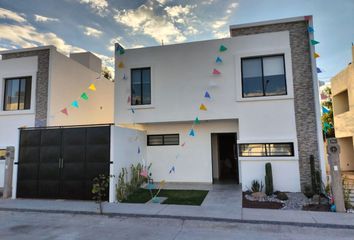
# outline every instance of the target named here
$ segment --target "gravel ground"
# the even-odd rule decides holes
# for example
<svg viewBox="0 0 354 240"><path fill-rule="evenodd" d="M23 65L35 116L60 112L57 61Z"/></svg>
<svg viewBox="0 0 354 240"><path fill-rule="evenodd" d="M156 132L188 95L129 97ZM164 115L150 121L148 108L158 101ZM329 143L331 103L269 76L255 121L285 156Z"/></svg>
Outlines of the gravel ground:
<svg viewBox="0 0 354 240"><path fill-rule="evenodd" d="M286 201L284 201L285 207L284 205L283 210L302 210L302 207L311 203L311 199L310 201L303 193L299 192L295 193L286 193L289 199Z"/></svg>

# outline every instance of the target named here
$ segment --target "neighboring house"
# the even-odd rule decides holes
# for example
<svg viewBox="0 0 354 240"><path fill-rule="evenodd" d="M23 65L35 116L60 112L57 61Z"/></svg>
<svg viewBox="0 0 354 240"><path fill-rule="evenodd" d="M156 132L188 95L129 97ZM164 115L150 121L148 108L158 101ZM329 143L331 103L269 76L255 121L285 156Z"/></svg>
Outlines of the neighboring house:
<svg viewBox="0 0 354 240"><path fill-rule="evenodd" d="M100 76L101 72L101 60L91 53L78 53L72 54L68 57L58 52L54 46L46 46L33 48L1 51L2 60L0 60L0 146L1 150L8 146L15 146L15 163L18 163L20 135L19 128L28 129L32 127L43 128L50 126L84 125L91 124L105 124L113 122L113 90L114 83ZM21 151L22 156L32 156L35 160L41 162L45 153L42 147L39 153L27 148ZM14 172L13 196L16 197L17 165L15 165ZM89 100L80 102L80 97L83 92L87 93ZM37 175L28 169L23 171L22 176ZM69 105L75 100L79 100L79 105L77 109ZM0 150L0 168L3 167L3 151ZM0 169L0 188L3 184L3 169ZM95 86L97 91L90 91L88 88L92 82ZM53 164L58 167L58 158L52 158ZM33 147L38 138L32 139L29 144ZM49 138L55 142L59 140L53 136ZM48 149L50 153L54 152L54 148ZM38 153L41 157L33 157ZM67 112L61 112L66 107ZM39 166L37 161L34 166ZM22 163L27 163L23 159ZM40 141L44 142L43 137ZM42 168L46 171L51 170Z"/></svg>
<svg viewBox="0 0 354 240"><path fill-rule="evenodd" d="M146 139L140 143L136 155L140 153L142 162L151 164L152 177L155 181L212 183L221 181L240 183L245 191L254 179L264 182L265 170L265 163L272 163L275 190L298 192L311 182L309 158L314 155L316 168L322 171L322 176L325 180L324 153L321 128L318 83L314 55L314 48L310 43L314 33L308 33L308 27L313 25L311 16L230 26L230 38L126 50L122 51L120 46L116 44L115 105L115 124L123 127L141 130L146 135ZM134 158L131 163L136 162L136 156L130 155L122 158L114 158L117 162ZM120 168L115 168L112 172L117 174Z"/></svg>
<svg viewBox="0 0 354 240"><path fill-rule="evenodd" d="M352 46L352 50L353 58L352 62L343 70L331 79L332 92L335 134L337 138L341 148L340 157L340 167L343 172L354 172L354 63L354 46Z"/></svg>

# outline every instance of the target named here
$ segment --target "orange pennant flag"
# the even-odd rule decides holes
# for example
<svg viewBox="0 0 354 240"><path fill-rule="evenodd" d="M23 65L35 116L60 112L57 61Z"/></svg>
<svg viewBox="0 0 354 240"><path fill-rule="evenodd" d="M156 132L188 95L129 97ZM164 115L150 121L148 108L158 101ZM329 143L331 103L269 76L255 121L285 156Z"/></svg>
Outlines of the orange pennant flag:
<svg viewBox="0 0 354 240"><path fill-rule="evenodd" d="M65 108L60 111L60 112L68 116L68 113L67 108Z"/></svg>
<svg viewBox="0 0 354 240"><path fill-rule="evenodd" d="M124 63L123 62L119 62L118 68L119 67L120 68L124 68Z"/></svg>
<svg viewBox="0 0 354 240"><path fill-rule="evenodd" d="M205 105L203 104L200 105L200 110L207 111L207 109Z"/></svg>
<svg viewBox="0 0 354 240"><path fill-rule="evenodd" d="M96 88L94 84L91 84L89 87L90 90L95 91L96 91Z"/></svg>
<svg viewBox="0 0 354 240"><path fill-rule="evenodd" d="M314 55L315 60L317 58L321 56L319 54L315 52Z"/></svg>

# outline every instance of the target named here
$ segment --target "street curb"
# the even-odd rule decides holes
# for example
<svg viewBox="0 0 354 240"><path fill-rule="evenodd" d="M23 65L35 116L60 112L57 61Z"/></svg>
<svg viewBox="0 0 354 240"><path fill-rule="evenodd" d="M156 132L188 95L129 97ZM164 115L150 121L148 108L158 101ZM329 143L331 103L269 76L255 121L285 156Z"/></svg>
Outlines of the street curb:
<svg viewBox="0 0 354 240"><path fill-rule="evenodd" d="M231 223L237 223L260 224L276 225L289 226L306 227L321 228L344 229L354 229L354 225L331 224L319 223L290 222L271 221L259 220L251 220L235 219L225 218L203 217L184 216L164 215L155 215L143 214L121 213L103 213L102 216L115 217L124 217L145 218L176 219L183 220L206 221L220 222ZM65 214L82 215L95 215L100 216L99 212L81 211L57 210L26 209L16 208L1 208L0 206L0 211L28 212L43 213Z"/></svg>

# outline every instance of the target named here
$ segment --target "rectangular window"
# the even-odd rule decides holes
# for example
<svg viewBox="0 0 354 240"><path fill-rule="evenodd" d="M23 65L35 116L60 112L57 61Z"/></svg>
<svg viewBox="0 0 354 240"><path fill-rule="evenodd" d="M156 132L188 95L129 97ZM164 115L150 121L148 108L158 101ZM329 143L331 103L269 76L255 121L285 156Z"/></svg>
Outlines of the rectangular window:
<svg viewBox="0 0 354 240"><path fill-rule="evenodd" d="M3 111L24 110L30 109L31 101L31 77L21 77L19 78L13 78L5 79L4 104L3 107Z"/></svg>
<svg viewBox="0 0 354 240"><path fill-rule="evenodd" d="M170 145L179 145L179 134L167 134L165 135L149 135L147 136L147 140L148 146L153 146Z"/></svg>
<svg viewBox="0 0 354 240"><path fill-rule="evenodd" d="M253 143L251 144L240 144L239 147L240 151L240 156L245 157L266 157L271 156L275 157L286 156L294 156L294 148L293 143Z"/></svg>
<svg viewBox="0 0 354 240"><path fill-rule="evenodd" d="M241 59L242 65L242 93L244 98L251 97L269 96L286 95L287 93L285 72L284 55L278 55L274 56L267 56L259 57L245 58Z"/></svg>
<svg viewBox="0 0 354 240"><path fill-rule="evenodd" d="M131 104L134 105L146 105L151 104L151 69L149 68L140 68L136 69L131 69Z"/></svg>

